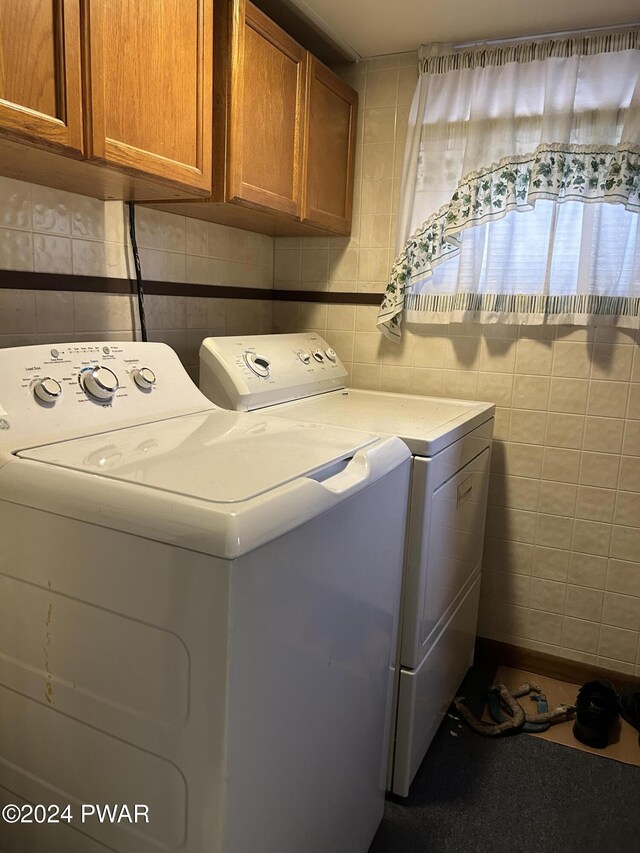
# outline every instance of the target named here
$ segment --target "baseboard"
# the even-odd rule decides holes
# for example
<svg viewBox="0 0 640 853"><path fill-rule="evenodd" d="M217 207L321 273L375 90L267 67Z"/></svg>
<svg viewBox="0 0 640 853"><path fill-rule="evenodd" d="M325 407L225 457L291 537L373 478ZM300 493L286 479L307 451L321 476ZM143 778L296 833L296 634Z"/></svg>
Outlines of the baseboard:
<svg viewBox="0 0 640 853"><path fill-rule="evenodd" d="M560 680L581 685L595 679L608 679L619 689L624 684L634 683L640 685L640 678L635 676L603 668L494 640L478 637L476 641L476 660L485 664L508 666L512 668L528 671Z"/></svg>

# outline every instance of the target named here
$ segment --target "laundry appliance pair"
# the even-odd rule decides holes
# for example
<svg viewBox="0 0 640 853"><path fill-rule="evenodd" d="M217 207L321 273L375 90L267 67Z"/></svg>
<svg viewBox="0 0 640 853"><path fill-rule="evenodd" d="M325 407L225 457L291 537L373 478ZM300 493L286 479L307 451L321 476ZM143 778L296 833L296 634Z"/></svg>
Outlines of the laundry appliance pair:
<svg viewBox="0 0 640 853"><path fill-rule="evenodd" d="M399 439L260 412L240 413L218 409L194 386L171 349L159 343L97 342L0 349L0 808L0 849L5 853L243 853L251 852L366 853L383 813L387 738L391 713L389 683L397 633L410 453Z"/></svg>

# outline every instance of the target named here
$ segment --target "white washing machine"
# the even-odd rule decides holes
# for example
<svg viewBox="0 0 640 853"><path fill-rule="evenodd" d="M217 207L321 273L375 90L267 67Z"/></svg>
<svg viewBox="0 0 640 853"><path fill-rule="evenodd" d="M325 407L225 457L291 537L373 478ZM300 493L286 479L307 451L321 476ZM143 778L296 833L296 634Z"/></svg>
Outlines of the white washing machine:
<svg viewBox="0 0 640 853"><path fill-rule="evenodd" d="M386 760L384 738L390 712L388 684L401 583L405 501L410 466L408 449L397 439L254 414L219 411L194 387L172 350L159 343L90 343L0 349L0 806L10 806L0 821L0 849L5 853L249 853L366 853L383 813Z"/></svg>
<svg viewBox="0 0 640 853"><path fill-rule="evenodd" d="M200 388L218 405L237 410L267 409L271 415L401 436L413 454L399 648L387 788L404 797L451 701L473 659L476 632L494 406L487 403L345 389L346 372L336 353L318 334L299 334L205 339L200 350Z"/></svg>

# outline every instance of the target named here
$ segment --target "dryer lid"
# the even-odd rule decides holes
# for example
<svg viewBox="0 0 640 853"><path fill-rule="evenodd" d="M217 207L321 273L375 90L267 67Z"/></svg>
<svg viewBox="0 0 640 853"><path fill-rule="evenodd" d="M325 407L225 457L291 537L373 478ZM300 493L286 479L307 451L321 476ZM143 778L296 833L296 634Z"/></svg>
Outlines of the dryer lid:
<svg viewBox="0 0 640 853"><path fill-rule="evenodd" d="M414 455L432 456L492 417L496 407L491 403L354 389L343 389L276 406L269 409L270 414L340 427L348 426L354 429L399 436L407 445Z"/></svg>
<svg viewBox="0 0 640 853"><path fill-rule="evenodd" d="M378 436L328 426L269 417L262 414L216 411L180 417L20 451L19 457L88 474L219 504L233 504L248 501L295 479L316 474L352 456L359 450L378 441Z"/></svg>

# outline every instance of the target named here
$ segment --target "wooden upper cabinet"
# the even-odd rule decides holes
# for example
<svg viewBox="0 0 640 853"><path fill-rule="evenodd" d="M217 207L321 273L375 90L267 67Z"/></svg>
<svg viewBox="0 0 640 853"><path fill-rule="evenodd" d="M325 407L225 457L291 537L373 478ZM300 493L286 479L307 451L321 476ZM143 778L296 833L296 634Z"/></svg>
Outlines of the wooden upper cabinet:
<svg viewBox="0 0 640 853"><path fill-rule="evenodd" d="M276 235L323 235L329 233L344 235L350 234L353 188L357 93L247 0L214 0L214 56L213 187L209 199L164 199L154 206L193 217Z"/></svg>
<svg viewBox="0 0 640 853"><path fill-rule="evenodd" d="M303 140L306 79L306 51L259 10L246 0L238 0L232 4L231 34L230 101L228 108L228 150L226 199L299 218L301 213Z"/></svg>
<svg viewBox="0 0 640 853"><path fill-rule="evenodd" d="M151 176L178 187L193 189L196 194L208 194L211 188L212 146L212 113L213 17L212 0L83 0L83 18L86 97L88 106L86 147L88 158L137 175Z"/></svg>
<svg viewBox="0 0 640 853"><path fill-rule="evenodd" d="M305 164L306 181L304 199L303 221L340 233L349 234L351 225L357 108L357 93L309 53L308 94Z"/></svg>
<svg viewBox="0 0 640 853"><path fill-rule="evenodd" d="M80 0L0 0L0 135L54 150L61 150L73 156L81 156L83 150L80 39Z"/></svg>

